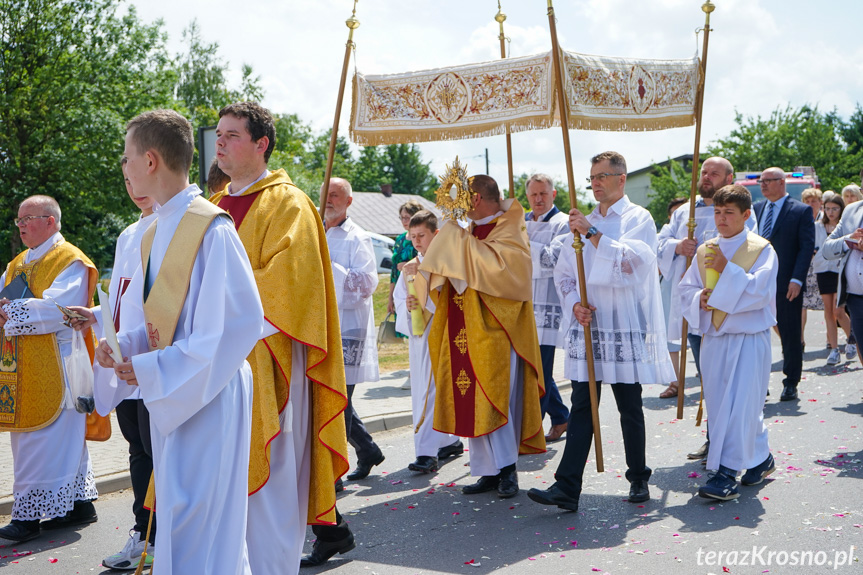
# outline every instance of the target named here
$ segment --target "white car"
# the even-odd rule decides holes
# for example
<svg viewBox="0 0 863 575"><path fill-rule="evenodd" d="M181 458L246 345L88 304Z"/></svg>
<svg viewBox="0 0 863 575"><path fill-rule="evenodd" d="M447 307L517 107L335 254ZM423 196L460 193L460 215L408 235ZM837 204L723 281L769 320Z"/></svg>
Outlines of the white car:
<svg viewBox="0 0 863 575"><path fill-rule="evenodd" d="M392 260L394 240L386 236L371 232L367 232L372 241L376 257L377 265L377 270L379 274L390 273L392 267Z"/></svg>

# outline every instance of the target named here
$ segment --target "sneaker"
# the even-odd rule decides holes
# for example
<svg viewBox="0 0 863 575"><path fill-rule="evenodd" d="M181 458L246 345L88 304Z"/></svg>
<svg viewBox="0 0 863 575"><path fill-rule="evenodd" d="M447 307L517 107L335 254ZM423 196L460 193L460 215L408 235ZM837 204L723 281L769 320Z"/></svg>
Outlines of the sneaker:
<svg viewBox="0 0 863 575"><path fill-rule="evenodd" d="M838 365L840 362L840 352L838 348L832 348L827 359L827 365ZM846 350L847 348L849 346L846 346Z"/></svg>
<svg viewBox="0 0 863 575"><path fill-rule="evenodd" d="M852 343L846 343L845 349L846 359L850 361L856 358L857 354L857 348L856 344Z"/></svg>
<svg viewBox="0 0 863 575"><path fill-rule="evenodd" d="M710 498L722 501L726 501L738 498L739 494L736 479L720 471L710 474L710 477L706 484L699 489L698 495L704 498Z"/></svg>
<svg viewBox="0 0 863 575"><path fill-rule="evenodd" d="M765 460L755 468L747 470L741 479L742 485L747 486L757 485L763 482L765 478L775 471L775 462L771 453Z"/></svg>
<svg viewBox="0 0 863 575"><path fill-rule="evenodd" d="M119 552L104 559L102 565L110 569L119 570L132 570L137 569L143 552L145 543L142 539L140 531L131 530L130 536L123 549ZM154 555L154 546L148 544L147 549L147 555L145 559L145 566L152 566Z"/></svg>

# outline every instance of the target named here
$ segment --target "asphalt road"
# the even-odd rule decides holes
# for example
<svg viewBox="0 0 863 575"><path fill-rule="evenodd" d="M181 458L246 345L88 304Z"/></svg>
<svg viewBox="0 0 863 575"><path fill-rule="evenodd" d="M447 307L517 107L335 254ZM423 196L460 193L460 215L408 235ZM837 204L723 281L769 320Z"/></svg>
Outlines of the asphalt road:
<svg viewBox="0 0 863 575"><path fill-rule="evenodd" d="M806 377L799 402L778 402L781 377L780 363L775 362L770 397L764 409L778 470L763 485L741 489L741 498L729 503L710 502L694 494L707 477L703 466L684 457L703 442L702 428L693 426L698 395L691 378L684 421L675 420L674 400L658 400L659 386L645 387L645 405L652 500L642 505L628 504L622 440L611 394L604 394L601 410L606 472L599 475L590 461L579 513L563 512L531 502L525 489L549 485L564 443L550 444L548 454L521 457L518 466L522 492L513 499L501 500L491 493L466 497L459 489L471 481L466 456L446 463L438 474L421 476L405 469L414 456L410 427L375 434L388 459L367 479L349 483L338 505L355 532L358 548L306 573L391 575L444 573L477 574L493 572L559 574L581 573L696 574L774 574L863 573L863 380L859 360L836 368L825 368L826 351L806 352ZM32 574L102 573L101 559L124 545L130 516L131 493L121 491L98 500L99 522L81 529L56 532L30 543L0 547L2 573ZM824 339L810 328L806 332L811 341ZM312 534L309 529L306 548L310 551Z"/></svg>

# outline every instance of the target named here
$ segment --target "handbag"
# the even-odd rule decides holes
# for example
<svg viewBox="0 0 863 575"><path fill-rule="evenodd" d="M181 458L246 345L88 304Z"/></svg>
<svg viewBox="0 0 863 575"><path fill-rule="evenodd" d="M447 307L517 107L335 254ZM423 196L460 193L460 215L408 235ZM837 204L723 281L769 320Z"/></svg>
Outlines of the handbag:
<svg viewBox="0 0 863 575"><path fill-rule="evenodd" d="M111 437L112 431L110 415L103 417L94 411L86 416L86 426L85 439L89 441L97 441L101 442L109 440Z"/></svg>
<svg viewBox="0 0 863 575"><path fill-rule="evenodd" d="M396 334L395 320L392 313L388 313L385 319L379 326L377 340L377 346L379 350L382 344L387 344L400 343L401 339Z"/></svg>

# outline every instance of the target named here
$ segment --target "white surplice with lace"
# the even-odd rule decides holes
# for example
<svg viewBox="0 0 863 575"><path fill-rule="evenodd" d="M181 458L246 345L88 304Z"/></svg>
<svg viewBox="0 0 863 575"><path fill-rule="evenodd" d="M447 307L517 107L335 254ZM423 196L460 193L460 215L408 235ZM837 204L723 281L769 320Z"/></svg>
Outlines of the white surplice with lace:
<svg viewBox="0 0 863 575"><path fill-rule="evenodd" d="M586 219L602 233L597 249L590 240L584 240L584 262L588 303L596 307L591 325L596 380L608 383L666 383L676 380L667 347L665 322L662 308L656 259L657 235L654 221L647 210L632 203L625 196L609 207L606 216L601 216L598 206ZM581 302L574 249L563 249L554 272L555 283L563 303L563 320L561 328L562 346L565 352L565 377L575 381L588 382L588 376L583 327L574 319L573 306ZM564 245L572 245L571 232L564 241Z"/></svg>
<svg viewBox="0 0 863 575"><path fill-rule="evenodd" d="M74 501L93 500L98 496L85 439L86 416L75 411L67 381L65 385L64 404L58 418L48 426L36 431L11 433L14 474L12 518L20 520L44 519L63 516L73 508ZM75 261L58 274L51 286L43 292L43 299L25 299L15 300L4 307L9 319L5 325L5 334L21 336L55 333L64 365L71 352L72 329L63 325L63 316L53 301L66 306L83 306L88 304L88 269L81 261ZM39 246L27 251L25 264L39 259L65 239L58 231ZM0 284L5 284L6 272L0 278Z"/></svg>
<svg viewBox="0 0 863 575"><path fill-rule="evenodd" d="M333 276L339 312L346 379L346 384L350 386L358 383L379 381L378 360L372 296L378 284L376 258L371 239L365 231L353 222L350 217L341 224L327 229L326 236L332 264Z"/></svg>

